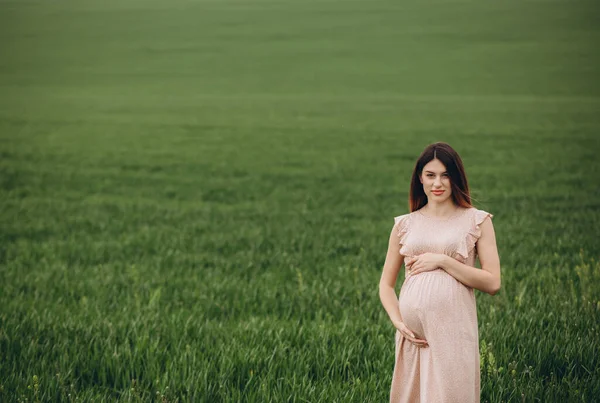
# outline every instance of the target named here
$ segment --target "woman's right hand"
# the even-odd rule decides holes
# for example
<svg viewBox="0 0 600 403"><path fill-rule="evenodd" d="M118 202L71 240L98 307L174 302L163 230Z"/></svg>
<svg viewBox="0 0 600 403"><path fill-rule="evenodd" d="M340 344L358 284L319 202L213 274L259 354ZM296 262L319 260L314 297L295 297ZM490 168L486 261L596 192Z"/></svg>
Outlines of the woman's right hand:
<svg viewBox="0 0 600 403"><path fill-rule="evenodd" d="M404 323L404 322L399 321L401 322L394 322L394 325L399 332L410 342L416 346L419 347L428 347L428 344L426 340L421 339L417 339L414 334Z"/></svg>

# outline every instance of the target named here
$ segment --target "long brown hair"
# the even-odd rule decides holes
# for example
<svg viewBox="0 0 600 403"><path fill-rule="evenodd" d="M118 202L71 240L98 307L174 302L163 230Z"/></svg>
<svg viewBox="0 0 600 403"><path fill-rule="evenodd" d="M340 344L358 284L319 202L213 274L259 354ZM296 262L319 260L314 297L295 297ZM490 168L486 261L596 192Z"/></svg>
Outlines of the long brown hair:
<svg viewBox="0 0 600 403"><path fill-rule="evenodd" d="M422 173L424 166L432 160L437 159L445 166L450 179L451 187L451 197L456 205L467 208L472 207L470 193L467 179L462 161L459 155L449 144L442 142L436 142L426 147L419 157L415 165L413 172L410 186L409 203L409 208L412 213L421 208L427 204L427 197L423 189L423 185L420 181L420 177Z"/></svg>

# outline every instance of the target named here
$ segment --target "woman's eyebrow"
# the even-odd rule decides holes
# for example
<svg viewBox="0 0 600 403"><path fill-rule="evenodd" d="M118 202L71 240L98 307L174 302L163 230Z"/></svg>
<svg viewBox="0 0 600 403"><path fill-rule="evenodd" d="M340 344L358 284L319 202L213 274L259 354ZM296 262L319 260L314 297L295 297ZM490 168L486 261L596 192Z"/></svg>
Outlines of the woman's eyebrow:
<svg viewBox="0 0 600 403"><path fill-rule="evenodd" d="M434 173L436 172L426 170L425 172L430 173ZM443 171L445 172L441 172L443 173L447 173L447 171Z"/></svg>

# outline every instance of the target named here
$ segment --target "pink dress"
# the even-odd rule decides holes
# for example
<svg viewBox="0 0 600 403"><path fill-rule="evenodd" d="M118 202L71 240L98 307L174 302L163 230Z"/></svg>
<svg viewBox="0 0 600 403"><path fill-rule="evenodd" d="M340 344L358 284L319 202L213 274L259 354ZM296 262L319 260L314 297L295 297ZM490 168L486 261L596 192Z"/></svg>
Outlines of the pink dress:
<svg viewBox="0 0 600 403"><path fill-rule="evenodd" d="M407 273L399 294L399 308L404 323L418 338L427 340L429 346L422 348L415 346L397 331L395 337L395 363L390 395L390 403L467 403L480 402L480 362L476 302L473 288L464 285L441 268L413 275ZM476 243L481 234L480 224L491 214L473 207L463 208L450 218L442 219L426 216L419 211L395 217L395 227L399 239L401 255L408 257L427 252L446 254L461 262L474 267L476 258Z"/></svg>

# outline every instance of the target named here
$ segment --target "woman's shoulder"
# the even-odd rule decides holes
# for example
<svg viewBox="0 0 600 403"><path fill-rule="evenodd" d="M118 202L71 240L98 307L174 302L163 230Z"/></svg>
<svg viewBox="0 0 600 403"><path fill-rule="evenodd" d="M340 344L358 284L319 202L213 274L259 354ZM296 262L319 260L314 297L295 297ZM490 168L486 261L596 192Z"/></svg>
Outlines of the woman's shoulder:
<svg viewBox="0 0 600 403"><path fill-rule="evenodd" d="M474 207L471 207L470 209L474 220L477 225L481 224L487 217L493 218L493 214L485 210Z"/></svg>
<svg viewBox="0 0 600 403"><path fill-rule="evenodd" d="M396 234L399 239L399 243L403 246L406 242L407 237L410 231L409 229L413 213L407 213L394 217L394 225L393 230Z"/></svg>
<svg viewBox="0 0 600 403"><path fill-rule="evenodd" d="M394 217L394 225L403 227L407 226L410 223L412 216L416 213L414 212L410 213L407 213L397 216Z"/></svg>
<svg viewBox="0 0 600 403"><path fill-rule="evenodd" d="M470 214L468 214L469 218L469 232L477 238L481 237L481 226L488 217L492 219L494 215L486 210L480 209L473 206L470 210Z"/></svg>

